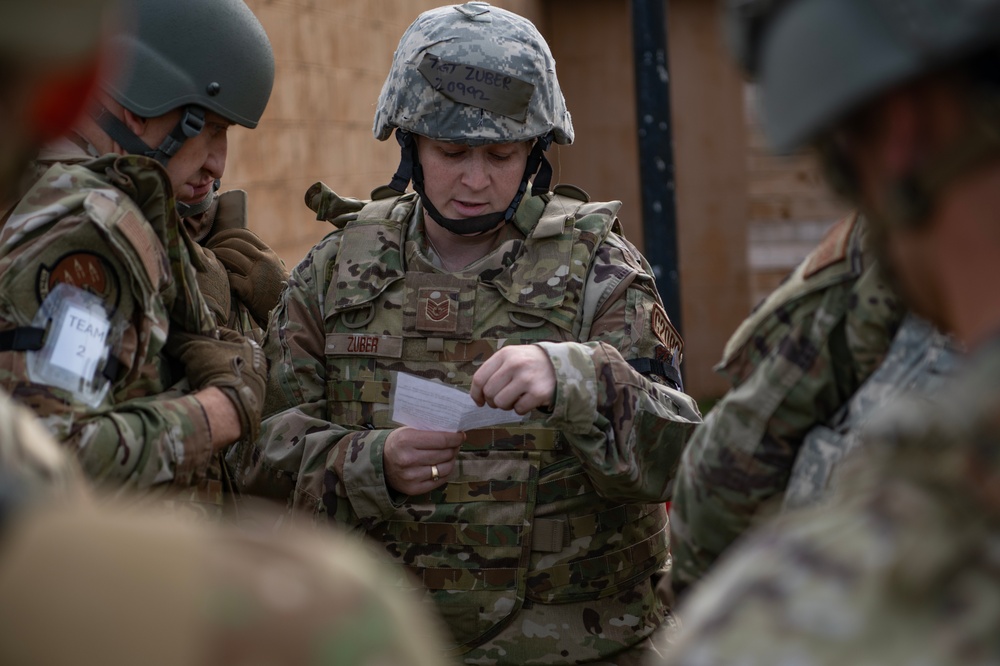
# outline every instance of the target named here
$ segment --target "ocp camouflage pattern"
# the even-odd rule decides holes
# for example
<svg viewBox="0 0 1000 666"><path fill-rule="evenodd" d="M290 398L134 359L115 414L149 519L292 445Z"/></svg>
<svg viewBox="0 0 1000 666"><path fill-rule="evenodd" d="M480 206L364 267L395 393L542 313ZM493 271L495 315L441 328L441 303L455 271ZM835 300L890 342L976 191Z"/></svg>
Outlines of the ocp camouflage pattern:
<svg viewBox="0 0 1000 666"><path fill-rule="evenodd" d="M246 492L287 500L294 507L377 538L438 606L466 663L562 663L609 658L642 643L665 618L666 609L654 595L650 578L666 564L668 543L664 500L683 445L699 415L691 398L632 370L625 358L653 357L664 344L652 334L651 321L660 305L648 267L638 251L611 229L619 203L586 203L560 195L526 197L496 250L465 272L442 273L422 232L422 209L414 195L368 203L357 218L323 240L298 266L270 323L267 350L274 367L259 447L241 451L236 479ZM389 417L391 372L404 371L467 388L477 367L501 345L536 343L546 350L556 370L558 386L551 415L535 414L522 425L469 431L450 483L422 497L397 497L385 487L382 448L393 425ZM339 216L347 202L318 185L307 198L318 209Z"/></svg>
<svg viewBox="0 0 1000 666"><path fill-rule="evenodd" d="M819 503L825 498L836 472L847 455L859 445L865 425L888 409L906 394L919 393L931 402L960 364L960 352L950 337L936 331L932 325L911 313L907 315L891 344L883 363L828 423L819 424L807 433L795 462L782 501L783 510L796 509Z"/></svg>
<svg viewBox="0 0 1000 666"><path fill-rule="evenodd" d="M868 239L868 225L855 215L838 222L821 245L795 270L785 283L765 300L729 341L720 369L734 385L694 435L683 457L672 507L673 585L678 593L699 580L723 552L761 516L778 507L806 434L819 424L827 424L874 371L879 367L906 312L882 274Z"/></svg>
<svg viewBox="0 0 1000 666"><path fill-rule="evenodd" d="M200 487L211 457L210 433L205 413L194 397L186 394L183 376L161 352L174 327L211 336L216 325L198 287L189 252L190 240L180 227L166 174L156 162L145 157L111 155L94 160L41 161L36 182L14 206L0 234L0 329L29 326L48 289L63 281L100 296L111 319L120 323L122 339L110 350L119 365L107 394L96 408L89 407L67 391L29 381L25 351L0 351L0 384L18 401L33 409L56 439L75 452L87 476L102 485L147 489L165 484ZM51 271L62 264L65 270Z"/></svg>
<svg viewBox="0 0 1000 666"><path fill-rule="evenodd" d="M860 447L843 466L830 500L821 507L786 514L780 521L759 530L715 569L681 606L684 623L667 658L649 664L736 666L874 664L986 665L1000 663L1000 570L996 563L1000 533L1000 342L995 337L965 362L959 376L946 381L930 402L925 396L911 396L871 421Z"/></svg>

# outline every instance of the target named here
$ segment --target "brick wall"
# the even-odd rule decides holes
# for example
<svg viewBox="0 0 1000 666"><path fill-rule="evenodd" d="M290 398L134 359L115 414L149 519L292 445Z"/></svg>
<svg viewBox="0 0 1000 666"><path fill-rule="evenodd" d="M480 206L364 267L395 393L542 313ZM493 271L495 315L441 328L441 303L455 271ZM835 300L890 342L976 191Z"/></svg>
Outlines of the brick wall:
<svg viewBox="0 0 1000 666"><path fill-rule="evenodd" d="M808 153L789 156L775 156L770 153L758 119L756 89L747 84L745 98L746 121L749 128L747 154L749 205L748 217L749 221L748 261L751 267L750 300L755 304L776 288L782 279L815 247L829 227L846 213L846 205L825 186L817 161Z"/></svg>

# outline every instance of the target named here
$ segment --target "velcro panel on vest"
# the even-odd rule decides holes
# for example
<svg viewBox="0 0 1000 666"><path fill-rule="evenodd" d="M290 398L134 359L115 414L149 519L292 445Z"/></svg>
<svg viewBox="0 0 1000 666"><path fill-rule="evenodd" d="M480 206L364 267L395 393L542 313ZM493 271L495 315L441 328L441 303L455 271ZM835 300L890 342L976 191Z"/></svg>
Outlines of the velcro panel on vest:
<svg viewBox="0 0 1000 666"><path fill-rule="evenodd" d="M424 338L433 337L468 340L472 336L475 314L478 278L434 273L408 272L405 276L406 297L403 314L403 336Z"/></svg>
<svg viewBox="0 0 1000 666"><path fill-rule="evenodd" d="M383 220L359 220L348 224L341 233L341 243L336 262L338 269L336 281L327 292L326 313L335 314L364 306L374 300L392 283L403 278L402 254L400 250L401 223Z"/></svg>
<svg viewBox="0 0 1000 666"><path fill-rule="evenodd" d="M530 482L498 479L486 479L474 481L450 481L432 492L438 496L440 502L453 504L484 501L515 502L524 502L528 500L532 490Z"/></svg>
<svg viewBox="0 0 1000 666"><path fill-rule="evenodd" d="M516 265L516 269L502 273L493 280L494 285L508 301L517 306L531 310L550 310L560 305L565 298L566 284L572 275L574 238L572 216L560 215L554 220L549 216L548 208L538 224L558 224L561 233L538 238L535 234L539 226L525 241L523 252Z"/></svg>
<svg viewBox="0 0 1000 666"><path fill-rule="evenodd" d="M342 380L328 382L328 399L338 402L358 402L384 404L388 404L390 400L391 383L388 381Z"/></svg>
<svg viewBox="0 0 1000 666"><path fill-rule="evenodd" d="M558 430L540 427L534 427L530 426L500 426L491 428L466 430L466 440L462 447L463 451L509 450L514 451L563 451L565 446Z"/></svg>
<svg viewBox="0 0 1000 666"><path fill-rule="evenodd" d="M552 197L537 225L525 241L523 256L519 258L514 270L497 276L492 282L508 302L527 315L540 315L539 310L547 311L543 317L568 332L577 332L588 273L593 264L597 248L611 230L620 202L611 202L600 204L584 204L578 200L556 195ZM551 235L557 225L562 225L561 234Z"/></svg>

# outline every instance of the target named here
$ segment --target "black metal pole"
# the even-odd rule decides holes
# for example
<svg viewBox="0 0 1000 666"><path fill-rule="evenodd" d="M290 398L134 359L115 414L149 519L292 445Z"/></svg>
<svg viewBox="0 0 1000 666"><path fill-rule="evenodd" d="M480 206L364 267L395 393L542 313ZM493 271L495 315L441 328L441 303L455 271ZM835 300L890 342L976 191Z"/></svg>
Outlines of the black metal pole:
<svg viewBox="0 0 1000 666"><path fill-rule="evenodd" d="M668 314L675 327L682 332L677 232L676 193L670 98L670 85L667 50L667 0L631 0L640 170L644 239L644 254L652 266L659 291Z"/></svg>

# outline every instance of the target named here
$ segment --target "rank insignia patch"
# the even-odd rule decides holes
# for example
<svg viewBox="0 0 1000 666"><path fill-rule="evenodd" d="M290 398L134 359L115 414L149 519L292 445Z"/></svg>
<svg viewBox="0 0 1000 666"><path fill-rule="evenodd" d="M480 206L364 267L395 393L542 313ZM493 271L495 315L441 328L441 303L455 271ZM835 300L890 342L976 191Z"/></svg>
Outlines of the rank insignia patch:
<svg viewBox="0 0 1000 666"><path fill-rule="evenodd" d="M417 326L418 330L441 332L456 332L458 321L458 303L459 291L455 290L435 288L420 288L418 296L417 319Z"/></svg>
<svg viewBox="0 0 1000 666"><path fill-rule="evenodd" d="M84 290L100 298L114 309L118 307L119 291L118 278L108 261L98 254L82 251L64 254L50 266L42 265L39 270L36 282L36 291L40 303L44 301L55 286L64 283Z"/></svg>

